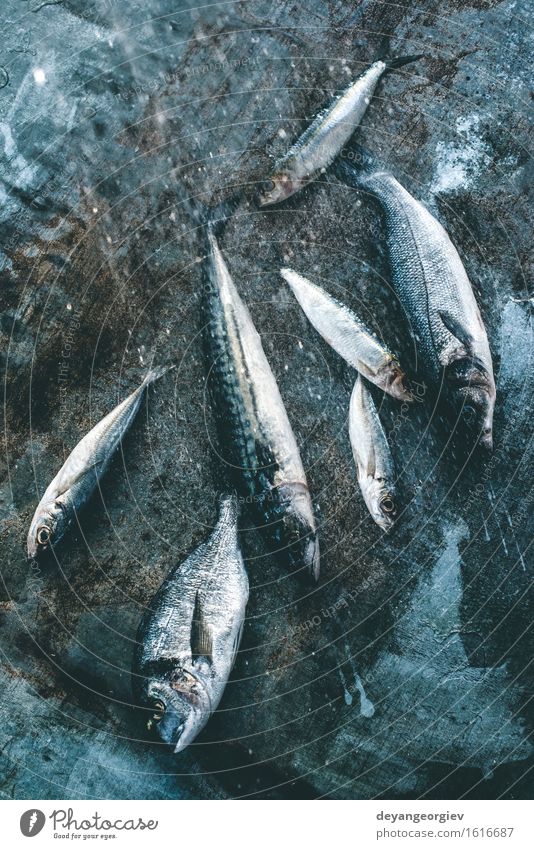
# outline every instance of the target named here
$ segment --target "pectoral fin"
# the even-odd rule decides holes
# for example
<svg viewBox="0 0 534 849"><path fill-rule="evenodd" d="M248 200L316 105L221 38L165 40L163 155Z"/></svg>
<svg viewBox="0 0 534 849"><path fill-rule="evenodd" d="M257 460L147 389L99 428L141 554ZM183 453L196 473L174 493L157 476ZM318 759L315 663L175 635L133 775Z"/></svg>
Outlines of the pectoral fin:
<svg viewBox="0 0 534 849"><path fill-rule="evenodd" d="M93 469L98 474L98 467L102 466L104 462L102 459L98 459L87 465L74 471L63 473L57 481L57 497L60 497L66 493L87 474Z"/></svg>
<svg viewBox="0 0 534 849"><path fill-rule="evenodd" d="M236 635L232 649L232 654L231 669L234 666L237 654L241 639L243 631L244 623L242 623Z"/></svg>
<svg viewBox="0 0 534 849"><path fill-rule="evenodd" d="M211 630L203 618L199 593L197 592L195 598L195 603L191 628L191 635L190 639L192 660L195 660L200 657L205 657L211 664L213 657L213 639Z"/></svg>
<svg viewBox="0 0 534 849"><path fill-rule="evenodd" d="M450 313L444 311L440 311L439 314L444 325L447 329L463 346L465 348L466 354L473 354L474 338Z"/></svg>

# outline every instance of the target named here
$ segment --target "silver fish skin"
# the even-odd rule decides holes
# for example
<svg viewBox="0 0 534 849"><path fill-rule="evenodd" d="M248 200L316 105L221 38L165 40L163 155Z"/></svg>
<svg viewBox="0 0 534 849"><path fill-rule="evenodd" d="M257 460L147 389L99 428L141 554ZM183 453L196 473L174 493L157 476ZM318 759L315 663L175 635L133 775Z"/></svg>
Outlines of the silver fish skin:
<svg viewBox="0 0 534 849"><path fill-rule="evenodd" d="M260 197L260 207L281 202L295 193L310 181L317 172L328 167L343 148L360 123L367 109L379 82L386 72L400 67L422 57L418 56L407 56L395 59L375 61L364 73L347 87L328 107L318 114L312 123L281 159L276 164L266 183L266 187Z"/></svg>
<svg viewBox="0 0 534 849"><path fill-rule="evenodd" d="M384 211L389 259L393 284L410 322L421 358L421 365L431 382L438 386L442 374L453 407L484 448L491 449L494 405L496 393L491 354L486 330L467 274L457 251L441 223L389 173L368 159L363 168L357 171L342 163L338 166L343 179L369 191L378 199Z"/></svg>
<svg viewBox="0 0 534 849"><path fill-rule="evenodd" d="M76 446L47 488L36 509L28 532L27 543L28 558L34 559L60 541L74 520L77 513L86 503L94 491L137 413L147 387L168 371L167 366L148 371L141 385L88 432Z"/></svg>
<svg viewBox="0 0 534 849"><path fill-rule="evenodd" d="M371 516L383 531L388 532L393 526L397 515L394 462L376 407L364 380L358 376L351 397L349 411L349 436L357 470L359 486Z"/></svg>
<svg viewBox="0 0 534 849"><path fill-rule="evenodd" d="M221 500L218 522L209 538L172 570L150 603L139 627L132 671L133 691L138 701L150 711L149 728L155 725L159 736L178 753L187 747L204 727L220 702L233 666L241 638L249 592L248 579L238 542L237 529L237 505L235 495Z"/></svg>
<svg viewBox="0 0 534 849"><path fill-rule="evenodd" d="M204 340L209 386L220 439L220 454L232 474L235 487L248 503L271 548L290 570L317 581L319 574L319 546L312 502L299 450L280 393L249 311L237 292L213 232L209 231L209 252L204 264L205 282L204 311Z"/></svg>
<svg viewBox="0 0 534 849"><path fill-rule="evenodd" d="M313 326L332 348L355 369L373 383L398 400L409 401L413 400L413 396L404 384L405 375L396 358L348 307L330 295L323 289L289 268L283 268L280 272L284 280L288 283L301 307Z"/></svg>

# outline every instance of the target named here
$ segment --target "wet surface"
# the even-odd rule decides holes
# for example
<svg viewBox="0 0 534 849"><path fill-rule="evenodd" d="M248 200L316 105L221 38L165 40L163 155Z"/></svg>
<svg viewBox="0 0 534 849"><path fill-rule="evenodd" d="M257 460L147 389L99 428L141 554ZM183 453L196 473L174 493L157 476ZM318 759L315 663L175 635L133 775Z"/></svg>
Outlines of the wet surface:
<svg viewBox="0 0 534 849"><path fill-rule="evenodd" d="M525 277L532 242L528 214L528 3L321 3L231 3L197 9L195 3L51 2L8 0L2 9L4 40L0 53L0 349L5 393L0 495L1 632L0 707L1 792L8 798L350 797L528 797L531 674L532 398L532 303ZM488 329L498 388L493 456L462 451L428 388L422 387L423 403L408 409L374 392L399 470L403 509L397 529L386 538L370 520L356 483L347 430L348 403L355 375L312 329L277 272L287 263L347 303L387 341L414 373L416 361L404 312L389 286L382 220L372 199L325 176L282 206L260 212L243 201L220 241L236 284L254 317L299 443L320 524L323 575L317 589L306 591L268 555L253 530L242 532L251 586L248 617L234 674L219 710L197 744L176 758L147 733L132 703L129 675L134 636L141 612L169 570L209 533L224 482L205 387L199 308L201 242L196 212L213 197L253 189L314 113L383 49L386 34L391 54L425 53L425 59L385 78L356 138L387 161L394 174L442 220L465 263ZM154 388L79 527L57 550L57 559L30 570L24 556L27 529L39 496L79 438L136 385L150 363L176 362L176 370Z"/></svg>

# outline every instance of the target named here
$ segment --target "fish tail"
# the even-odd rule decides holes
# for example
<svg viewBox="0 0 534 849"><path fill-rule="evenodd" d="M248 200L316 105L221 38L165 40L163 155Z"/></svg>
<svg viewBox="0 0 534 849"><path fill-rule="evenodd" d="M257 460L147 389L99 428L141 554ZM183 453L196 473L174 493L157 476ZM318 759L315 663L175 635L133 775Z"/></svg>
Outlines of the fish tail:
<svg viewBox="0 0 534 849"><path fill-rule="evenodd" d="M406 65L416 61L424 57L424 54L412 54L393 58L384 58L383 61L385 62L386 66L385 72L389 72L396 71L402 67Z"/></svg>
<svg viewBox="0 0 534 849"><path fill-rule="evenodd" d="M220 238L228 222L236 211L244 196L244 192L240 191L212 206L203 206L200 216L202 225L207 227L209 234L213 235L216 239Z"/></svg>
<svg viewBox="0 0 534 849"><path fill-rule="evenodd" d="M159 366L149 370L144 379L142 385L144 388L151 384L158 380L162 377L169 371L175 368L174 364L164 366Z"/></svg>
<svg viewBox="0 0 534 849"><path fill-rule="evenodd" d="M382 170L374 156L366 149L358 143L353 142L342 151L340 155L333 164L331 170L340 181L352 187L359 187L365 182L365 178L378 170Z"/></svg>
<svg viewBox="0 0 534 849"><path fill-rule="evenodd" d="M396 71L405 65L416 61L424 57L424 54L413 54L394 57L390 56L391 46L391 36L385 33L379 43L377 51L374 58L373 63L380 61L386 65L385 72Z"/></svg>

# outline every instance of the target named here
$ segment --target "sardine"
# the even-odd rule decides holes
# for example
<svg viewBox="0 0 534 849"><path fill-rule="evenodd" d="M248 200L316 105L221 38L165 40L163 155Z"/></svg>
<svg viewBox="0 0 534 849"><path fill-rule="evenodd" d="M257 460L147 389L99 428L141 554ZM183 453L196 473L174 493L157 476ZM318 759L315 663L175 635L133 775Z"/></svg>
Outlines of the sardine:
<svg viewBox="0 0 534 849"><path fill-rule="evenodd" d="M248 579L238 542L237 529L237 507L235 495L221 500L218 522L209 538L172 570L150 603L139 626L132 670L132 686L136 700L150 711L149 728L155 725L160 738L178 753L191 743L204 727L219 704L232 669L241 638L249 592Z"/></svg>
<svg viewBox="0 0 534 849"><path fill-rule="evenodd" d="M204 306L204 337L209 385L220 438L220 453L230 470L236 487L251 508L252 513L264 531L270 545L291 569L309 575L317 581L319 574L319 550L315 518L305 473L296 441L275 379L248 309L238 294L211 228L208 233L209 251L204 263L205 281Z"/></svg>
<svg viewBox="0 0 534 849"><path fill-rule="evenodd" d="M349 412L349 433L353 454L357 469L359 485L370 514L376 523L386 532L391 529L397 516L394 463L389 446L372 397L362 378L358 377L351 396Z"/></svg>
<svg viewBox="0 0 534 849"><path fill-rule="evenodd" d="M328 167L340 152L362 120L381 77L387 72L395 70L420 58L420 54L396 58L375 61L364 73L347 87L329 106L319 113L312 123L281 159L277 162L264 187L260 197L260 205L265 206L283 201L295 193L310 181L317 172Z"/></svg>
<svg viewBox="0 0 534 849"><path fill-rule="evenodd" d="M73 450L46 490L37 507L30 526L27 541L28 558L34 558L59 542L94 491L137 413L147 387L168 371L168 367L161 367L148 372L141 385L86 434Z"/></svg>
<svg viewBox="0 0 534 849"><path fill-rule="evenodd" d="M352 310L315 284L289 268L283 268L280 273L289 285L303 310L314 327L330 346L356 370L387 393L400 400L413 401L413 396L404 385L405 375L396 358L361 321Z"/></svg>
<svg viewBox="0 0 534 849"><path fill-rule="evenodd" d="M432 384L438 386L443 375L448 396L456 412L486 448L492 448L492 425L496 391L490 350L486 331L470 282L458 253L444 228L423 205L410 194L398 181L364 152L360 155L361 166L357 170L342 159L335 166L336 173L348 184L364 188L376 197L384 210L388 252L393 284L409 319L421 358L421 368Z"/></svg>

